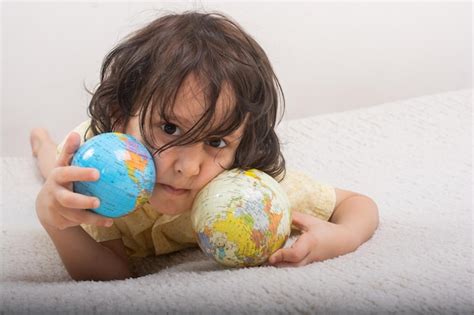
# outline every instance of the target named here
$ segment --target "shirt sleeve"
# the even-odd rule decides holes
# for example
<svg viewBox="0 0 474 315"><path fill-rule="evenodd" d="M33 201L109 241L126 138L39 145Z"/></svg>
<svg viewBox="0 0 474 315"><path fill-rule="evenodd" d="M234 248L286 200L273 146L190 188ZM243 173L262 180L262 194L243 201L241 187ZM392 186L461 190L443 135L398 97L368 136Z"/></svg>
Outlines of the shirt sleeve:
<svg viewBox="0 0 474 315"><path fill-rule="evenodd" d="M121 239L121 233L114 223L111 227L95 226L96 225L81 224L81 227L97 242L102 242L117 239Z"/></svg>
<svg viewBox="0 0 474 315"><path fill-rule="evenodd" d="M333 186L323 183L317 181L305 174L298 171L291 170L287 171L284 179L280 183L287 194L290 202L291 211L296 211L312 215L328 222L335 208L336 200L335 188Z"/></svg>

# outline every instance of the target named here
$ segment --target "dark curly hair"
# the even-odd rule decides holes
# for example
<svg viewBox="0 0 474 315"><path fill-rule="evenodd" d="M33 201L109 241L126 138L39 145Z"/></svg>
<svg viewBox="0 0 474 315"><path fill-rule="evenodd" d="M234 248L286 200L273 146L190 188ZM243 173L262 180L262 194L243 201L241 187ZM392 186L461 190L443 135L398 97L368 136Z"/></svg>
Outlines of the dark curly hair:
<svg viewBox="0 0 474 315"><path fill-rule="evenodd" d="M144 142L155 155L173 146L184 145L201 141L209 135L223 137L235 131L242 123L246 123L242 139L237 150L232 168L238 167L244 169L256 168L276 178L285 173L285 161L280 149L279 140L274 130L280 102L282 106L280 121L283 115L285 104L283 91L266 54L253 38L249 35L234 21L220 13L185 12L180 14L168 14L156 19L144 27L130 34L108 53L102 64L100 82L91 99L88 110L91 121L90 129L93 135L122 130L132 116L139 114L140 129ZM204 113L194 126L181 136L161 147L156 146L156 142L152 132L152 116L145 113L157 113L167 121L173 113L173 105L178 91L186 77L191 74L195 75L203 88L206 103ZM217 99L221 92L224 84L228 84L233 94L235 106L231 112L226 113L224 122L213 130L207 130L214 116Z"/></svg>

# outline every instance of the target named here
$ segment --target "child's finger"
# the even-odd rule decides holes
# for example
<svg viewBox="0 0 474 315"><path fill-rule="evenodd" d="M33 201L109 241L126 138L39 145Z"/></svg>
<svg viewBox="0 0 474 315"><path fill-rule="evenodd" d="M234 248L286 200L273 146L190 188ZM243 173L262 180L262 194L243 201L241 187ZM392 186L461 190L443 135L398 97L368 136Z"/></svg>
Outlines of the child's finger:
<svg viewBox="0 0 474 315"><path fill-rule="evenodd" d="M73 166L69 166L67 167L59 167L54 170L54 176L56 183L62 185L70 183L76 181L95 181L99 179L100 175L99 171L94 168L88 168Z"/></svg>
<svg viewBox="0 0 474 315"><path fill-rule="evenodd" d="M297 263L303 260L309 253L309 251L305 253L306 252L300 252L292 248L283 248L281 249L280 249L270 256L269 261L272 265L274 265L284 263Z"/></svg>
<svg viewBox="0 0 474 315"><path fill-rule="evenodd" d="M314 219L314 217L300 212L294 211L292 211L292 222L291 222L294 226L303 231L307 231L308 229L308 222L309 222Z"/></svg>
<svg viewBox="0 0 474 315"><path fill-rule="evenodd" d="M63 207L77 209L87 209L98 208L100 205L100 201L98 198L84 195L72 192L65 188L61 188L56 193L56 199Z"/></svg>
<svg viewBox="0 0 474 315"><path fill-rule="evenodd" d="M67 137L65 141L61 152L56 162L56 166L66 166L70 165L70 162L74 154L79 147L81 142L80 136L79 134L75 132L71 132Z"/></svg>
<svg viewBox="0 0 474 315"><path fill-rule="evenodd" d="M80 209L70 209L64 208L61 213L64 218L71 222L82 224L86 224L90 225L110 227L113 223L113 219L105 217L88 210Z"/></svg>
<svg viewBox="0 0 474 315"><path fill-rule="evenodd" d="M290 248L282 248L278 250L270 256L269 261L272 264L283 262L299 262L303 260L310 254L311 250L311 246L312 242L311 237L308 233L303 233Z"/></svg>

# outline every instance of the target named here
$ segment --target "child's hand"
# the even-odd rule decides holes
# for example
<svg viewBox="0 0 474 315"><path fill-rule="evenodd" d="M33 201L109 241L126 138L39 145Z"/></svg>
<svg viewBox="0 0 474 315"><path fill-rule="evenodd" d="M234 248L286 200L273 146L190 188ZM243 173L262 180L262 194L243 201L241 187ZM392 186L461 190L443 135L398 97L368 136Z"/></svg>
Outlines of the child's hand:
<svg viewBox="0 0 474 315"><path fill-rule="evenodd" d="M271 255L269 259L269 264L279 267L296 267L305 265L315 261L320 261L338 256L349 251L353 250L357 247L353 248L356 242L349 230L343 226L322 220L313 216L294 211L292 215L292 223L303 232L290 248L281 248Z"/></svg>
<svg viewBox="0 0 474 315"><path fill-rule="evenodd" d="M80 135L74 132L67 137L63 149L58 159L54 168L46 180L36 199L36 209L39 220L44 225L57 228L61 230L84 223L101 226L110 226L113 220L99 215L85 209L95 208L99 207L99 201L97 198L75 193L72 191L73 181L96 181L99 177L99 172L92 168L85 168L70 166L71 161L74 154L80 145Z"/></svg>

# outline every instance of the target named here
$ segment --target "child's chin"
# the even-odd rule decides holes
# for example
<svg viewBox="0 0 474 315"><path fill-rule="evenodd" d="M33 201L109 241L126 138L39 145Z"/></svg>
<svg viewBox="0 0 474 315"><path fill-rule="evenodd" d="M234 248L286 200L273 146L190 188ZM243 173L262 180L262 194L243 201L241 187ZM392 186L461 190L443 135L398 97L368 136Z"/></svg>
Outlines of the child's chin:
<svg viewBox="0 0 474 315"><path fill-rule="evenodd" d="M153 203L152 206L158 213L162 214L171 215L175 215L183 213L188 211L192 209L188 209L185 207L180 208L175 206L171 207L161 206L163 205L157 206L153 206Z"/></svg>
<svg viewBox="0 0 474 315"><path fill-rule="evenodd" d="M157 211L161 214L168 215L176 215L180 214L184 212L186 212L186 210L171 210L171 211L169 209L162 211Z"/></svg>

